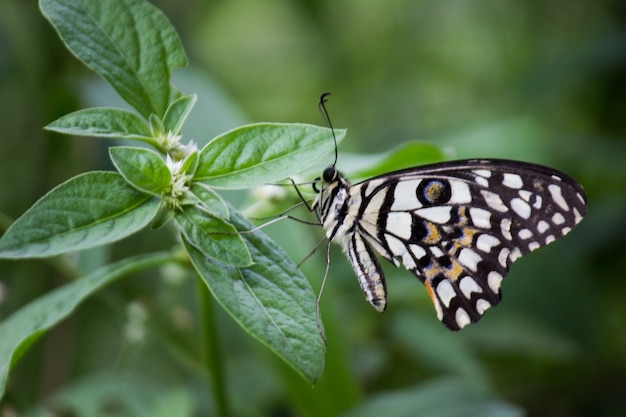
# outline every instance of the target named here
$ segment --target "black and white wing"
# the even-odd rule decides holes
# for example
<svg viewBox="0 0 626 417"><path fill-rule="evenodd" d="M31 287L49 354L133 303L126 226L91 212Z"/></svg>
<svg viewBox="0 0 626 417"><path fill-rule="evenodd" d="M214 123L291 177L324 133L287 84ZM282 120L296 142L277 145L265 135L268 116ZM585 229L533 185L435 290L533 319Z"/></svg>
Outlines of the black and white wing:
<svg viewBox="0 0 626 417"><path fill-rule="evenodd" d="M480 319L486 310L501 301L500 285L511 264L520 257L565 235L582 219L586 212L586 198L582 187L567 175L543 166L507 160L466 160L417 167L382 175L352 186L336 171L324 173L324 181L328 183L316 203L330 240L338 240L344 247L359 278L359 282L371 304L380 311L385 309L386 297L384 277L371 248L398 266L402 264L424 283L433 302L439 319L450 329L457 330Z"/></svg>

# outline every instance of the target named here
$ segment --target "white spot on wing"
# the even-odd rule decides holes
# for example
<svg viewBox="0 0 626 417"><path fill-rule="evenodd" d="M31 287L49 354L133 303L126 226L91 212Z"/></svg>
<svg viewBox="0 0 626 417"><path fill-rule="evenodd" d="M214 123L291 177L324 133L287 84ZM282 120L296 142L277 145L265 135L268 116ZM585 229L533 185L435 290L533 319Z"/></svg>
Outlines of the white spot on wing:
<svg viewBox="0 0 626 417"><path fill-rule="evenodd" d="M433 255L438 258L443 256L443 253L440 248L436 247L437 246L434 246L430 247L430 250Z"/></svg>
<svg viewBox="0 0 626 417"><path fill-rule="evenodd" d="M474 279L468 276L464 276L459 283L459 287L466 298L471 298L471 293L482 293L482 288L478 285Z"/></svg>
<svg viewBox="0 0 626 417"><path fill-rule="evenodd" d="M536 199L534 203L533 202L533 207L537 209L540 209L542 206L542 197L540 195L536 195Z"/></svg>
<svg viewBox="0 0 626 417"><path fill-rule="evenodd" d="M446 308L450 306L451 301L456 295L456 293L450 282L446 280L442 280L437 286L436 290L439 297L442 302Z"/></svg>
<svg viewBox="0 0 626 417"><path fill-rule="evenodd" d="M518 193L523 200L527 202L529 202L532 195L533 194L529 191L525 190L520 190Z"/></svg>
<svg viewBox="0 0 626 417"><path fill-rule="evenodd" d="M485 178L481 176L476 176L475 178L475 182L479 185L486 188L489 187L489 181Z"/></svg>
<svg viewBox="0 0 626 417"><path fill-rule="evenodd" d="M485 190L481 190L481 193L486 202L488 206L497 211L503 212L507 212L508 208L504 204L501 199L499 195L489 191Z"/></svg>
<svg viewBox="0 0 626 417"><path fill-rule="evenodd" d="M486 253L490 252L492 248L500 244L500 240L495 237L491 235L485 234L481 234L478 238L476 242L476 248Z"/></svg>
<svg viewBox="0 0 626 417"><path fill-rule="evenodd" d="M562 195L562 191L560 186L553 184L552 184L548 186L548 189L553 199L557 205L558 205L564 210L568 211L569 207Z"/></svg>
<svg viewBox="0 0 626 417"><path fill-rule="evenodd" d="M499 293L500 286L502 281L503 277L502 275L495 271L493 271L489 273L487 281L490 288L495 294Z"/></svg>
<svg viewBox="0 0 626 417"><path fill-rule="evenodd" d="M509 257L512 263L513 262L520 258L523 255L518 247L515 247L511 252L509 256Z"/></svg>
<svg viewBox="0 0 626 417"><path fill-rule="evenodd" d="M403 254L402 259L402 263L405 267L406 269L411 270L415 270L417 266L414 259L408 251L407 251Z"/></svg>
<svg viewBox="0 0 626 417"><path fill-rule="evenodd" d="M479 208L473 207L469 209L469 213L473 223L477 227L487 229L491 228L491 214L489 211Z"/></svg>
<svg viewBox="0 0 626 417"><path fill-rule="evenodd" d="M563 215L560 213L555 213L552 217L552 222L557 225L559 225L565 223L565 219Z"/></svg>
<svg viewBox="0 0 626 417"><path fill-rule="evenodd" d="M521 217L525 219L529 219L531 212L531 208L528 203L519 198L513 198L511 201L511 206L514 211Z"/></svg>
<svg viewBox="0 0 626 417"><path fill-rule="evenodd" d="M385 234L385 238L388 246L390 250L394 257L402 257L406 251L406 247L404 243L400 240L393 236L389 234Z"/></svg>
<svg viewBox="0 0 626 417"><path fill-rule="evenodd" d="M449 221L451 216L451 206L434 206L431 207L420 209L415 212L418 216L435 223L441 224L445 223ZM406 226L409 230L409 236L410 234L410 226Z"/></svg>
<svg viewBox="0 0 626 417"><path fill-rule="evenodd" d="M479 176L487 178L491 177L491 171L484 169L478 169L472 171L473 173Z"/></svg>
<svg viewBox="0 0 626 417"><path fill-rule="evenodd" d="M540 221L539 221L537 225L537 229L539 233L543 233L548 230L550 226L549 225L546 221L542 220Z"/></svg>
<svg viewBox="0 0 626 417"><path fill-rule="evenodd" d="M538 249L541 245L537 242L533 242L535 241L528 243L529 250L532 251Z"/></svg>
<svg viewBox="0 0 626 417"><path fill-rule="evenodd" d="M409 246L409 248L410 250L416 258L420 259L426 256L426 252L422 246L413 244Z"/></svg>
<svg viewBox="0 0 626 417"><path fill-rule="evenodd" d="M472 199L468 184L466 182L457 180L458 181L450 181L451 191L451 197L449 203L452 204L458 204L471 203Z"/></svg>
<svg viewBox="0 0 626 417"><path fill-rule="evenodd" d="M518 236L523 240L528 239L533 236L533 234L531 230L527 229L523 229L518 232Z"/></svg>
<svg viewBox="0 0 626 417"><path fill-rule="evenodd" d="M390 210L397 211L411 211L424 206L417 200L416 192L417 186L420 184L421 180L414 179L412 180L404 180L397 183L394 193L394 200Z"/></svg>
<svg viewBox="0 0 626 417"><path fill-rule="evenodd" d="M471 323L470 317L469 316L465 310L461 308L459 308L456 313L455 318L458 326L461 328Z"/></svg>
<svg viewBox="0 0 626 417"><path fill-rule="evenodd" d="M508 260L510 252L509 248L504 247L506 248L502 248L498 256L498 260L501 266L506 268L508 264Z"/></svg>
<svg viewBox="0 0 626 417"><path fill-rule="evenodd" d="M477 264L482 260L481 256L469 248L463 248L460 252L458 256L458 261L465 266L471 270L475 272L477 271Z"/></svg>
<svg viewBox="0 0 626 417"><path fill-rule="evenodd" d="M580 222L582 219L582 217L580 213L577 208L575 208L573 209L575 221L576 224Z"/></svg>
<svg viewBox="0 0 626 417"><path fill-rule="evenodd" d="M510 230L511 224L511 220L507 218L503 218L501 222L501 232L504 237L509 241L513 239Z"/></svg>
<svg viewBox="0 0 626 417"><path fill-rule="evenodd" d="M479 299L476 303L476 311L481 315L483 315L486 310L491 307L491 305L487 300L483 299Z"/></svg>
<svg viewBox="0 0 626 417"><path fill-rule="evenodd" d="M550 235L546 237L546 244L552 243L552 242L556 240L554 236L552 235Z"/></svg>
<svg viewBox="0 0 626 417"><path fill-rule="evenodd" d="M515 189L519 189L523 186L523 182L520 176L516 174L508 173L504 173L503 175L503 179L502 184L507 187Z"/></svg>
<svg viewBox="0 0 626 417"><path fill-rule="evenodd" d="M571 231L571 228L569 227L564 227L562 230L562 234L565 235Z"/></svg>
<svg viewBox="0 0 626 417"><path fill-rule="evenodd" d="M411 236L412 217L410 213L406 212L388 212L387 219L386 228L390 233L395 235L401 238L408 240Z"/></svg>

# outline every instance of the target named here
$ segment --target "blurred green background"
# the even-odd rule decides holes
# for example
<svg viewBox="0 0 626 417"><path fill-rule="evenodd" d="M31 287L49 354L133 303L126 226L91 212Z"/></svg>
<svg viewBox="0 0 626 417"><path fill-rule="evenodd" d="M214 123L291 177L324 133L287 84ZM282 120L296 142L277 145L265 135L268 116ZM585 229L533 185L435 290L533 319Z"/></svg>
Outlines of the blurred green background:
<svg viewBox="0 0 626 417"><path fill-rule="evenodd" d="M386 266L390 304L382 316L368 306L343 255L336 249L321 306L329 343L324 376L315 388L309 386L218 309L220 340L233 415L244 416L518 416L626 416L626 276L624 265L626 214L626 3L618 0L481 1L247 0L161 0L153 2L170 18L182 37L192 65L175 73L174 82L183 92L199 94L199 101L183 134L202 143L227 129L249 122L269 121L323 123L315 105L321 92L333 91L328 107L335 127L348 127L348 138L340 145L338 167L353 153L380 153L413 139L440 146L452 158L487 157L511 158L545 164L569 173L583 184L588 194L588 218L566 238L517 262L503 285L504 301L478 324L452 334L439 323L422 285L405 271ZM210 388L198 365L195 282L176 269L123 279L80 307L75 315L39 340L12 371L7 394L0 404L0 415L183 416L215 415ZM0 211L4 228L53 186L85 170L110 169L106 141L63 137L43 131L41 127L72 110L95 105L121 105L111 90L71 56L31 0L0 0ZM0 262L0 319L68 279L46 261ZM76 258L86 271L110 260L173 246L168 234L148 231L112 247L91 251ZM319 230L287 221L267 229L299 262L323 235ZM325 264L322 249L302 266L317 293ZM231 195L235 202L255 201L251 196Z"/></svg>

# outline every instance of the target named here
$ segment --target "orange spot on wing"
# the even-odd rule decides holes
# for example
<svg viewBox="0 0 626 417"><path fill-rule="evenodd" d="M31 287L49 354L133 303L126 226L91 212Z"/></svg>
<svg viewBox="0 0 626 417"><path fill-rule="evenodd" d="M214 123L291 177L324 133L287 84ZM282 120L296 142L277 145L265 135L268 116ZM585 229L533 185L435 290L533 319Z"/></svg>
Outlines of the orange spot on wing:
<svg viewBox="0 0 626 417"><path fill-rule="evenodd" d="M436 303L436 297L434 293L433 289L429 282L430 281L425 281L424 283L428 294L433 302L434 303Z"/></svg>

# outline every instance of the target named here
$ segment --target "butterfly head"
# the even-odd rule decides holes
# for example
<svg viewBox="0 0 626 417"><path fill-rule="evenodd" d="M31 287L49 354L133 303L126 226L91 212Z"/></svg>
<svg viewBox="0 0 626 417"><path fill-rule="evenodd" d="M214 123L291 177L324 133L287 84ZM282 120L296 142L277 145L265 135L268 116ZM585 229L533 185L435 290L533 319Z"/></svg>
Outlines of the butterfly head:
<svg viewBox="0 0 626 417"><path fill-rule="evenodd" d="M334 166L327 166L322 173L322 177L317 177L313 182L312 186L314 191L318 193L326 188L330 184L338 180L340 176L339 172L337 170ZM317 186L321 183L321 187Z"/></svg>

